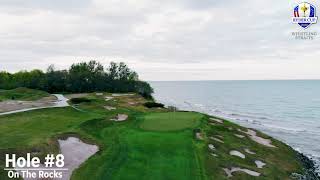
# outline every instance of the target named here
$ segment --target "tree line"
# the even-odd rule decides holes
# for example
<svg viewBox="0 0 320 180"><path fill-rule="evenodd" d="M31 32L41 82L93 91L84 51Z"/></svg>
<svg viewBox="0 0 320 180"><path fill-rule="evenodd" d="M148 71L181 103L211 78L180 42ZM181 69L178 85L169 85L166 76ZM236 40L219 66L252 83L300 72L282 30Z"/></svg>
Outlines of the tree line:
<svg viewBox="0 0 320 180"><path fill-rule="evenodd" d="M114 92L133 92L138 93L146 97L151 98L153 90L149 83L139 80L138 74L132 70L123 62L117 63L113 62L106 68L100 63L96 61L91 61L89 62L84 62L72 64L68 70L56 70L54 65L50 65L45 72L37 69L29 71L20 71L15 73L11 73L4 71L0 72L0 89L13 89L19 87L24 87L42 90L52 93L60 93L64 92L77 93L101 91Z"/></svg>

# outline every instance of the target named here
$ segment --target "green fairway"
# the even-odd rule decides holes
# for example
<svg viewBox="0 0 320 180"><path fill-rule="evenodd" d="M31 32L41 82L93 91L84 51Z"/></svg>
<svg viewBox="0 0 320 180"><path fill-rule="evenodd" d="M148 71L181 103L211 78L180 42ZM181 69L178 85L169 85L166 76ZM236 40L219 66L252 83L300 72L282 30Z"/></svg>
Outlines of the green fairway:
<svg viewBox="0 0 320 180"><path fill-rule="evenodd" d="M89 175L93 179L104 179L125 180L134 179L151 180L149 179L159 180L164 179L169 180L182 179L189 180L203 179L204 174L201 173L202 165L197 163L197 159L195 151L195 147L193 143L191 130L177 133L168 133L150 132L135 130L131 130L126 127L121 127L116 135L114 130L110 129L104 131L105 136L110 136L105 139L113 139L114 143L109 142L107 144L111 145L110 149L90 160L80 169L74 174L73 179L86 179Z"/></svg>
<svg viewBox="0 0 320 180"><path fill-rule="evenodd" d="M156 113L148 114L144 116L144 119L140 127L146 130L163 131L168 131L179 130L187 128L191 128L196 126L200 123L200 119L204 116L203 115L199 113L187 112L169 112L167 113Z"/></svg>
<svg viewBox="0 0 320 180"><path fill-rule="evenodd" d="M86 120L94 118L96 115L85 113L80 112L70 107L66 108L59 108L45 109L26 112L14 114L6 116L0 116L0 148L20 148L32 146L42 143L46 143L51 137L57 134L72 130L77 128L77 126Z"/></svg>
<svg viewBox="0 0 320 180"><path fill-rule="evenodd" d="M25 88L15 88L17 89L7 90L0 90L0 101L7 100L37 100L44 97L50 96L50 94L46 92L38 90L31 89Z"/></svg>

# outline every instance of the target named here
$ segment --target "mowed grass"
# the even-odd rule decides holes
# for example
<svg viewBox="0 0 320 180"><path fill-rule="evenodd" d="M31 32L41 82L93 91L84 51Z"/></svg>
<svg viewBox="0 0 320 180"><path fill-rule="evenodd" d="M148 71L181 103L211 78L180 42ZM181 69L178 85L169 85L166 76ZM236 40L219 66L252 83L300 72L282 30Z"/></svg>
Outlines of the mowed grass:
<svg viewBox="0 0 320 180"><path fill-rule="evenodd" d="M196 147L194 146L192 130L187 130L176 132L158 132L146 131L135 128L136 124L141 123L137 120L134 122L127 122L122 124L110 125L103 130L100 131L99 135L95 132L88 132L103 139L106 147L104 151L88 160L84 165L73 174L73 179L93 179L124 180L130 180L134 179L151 180L174 180L178 179L191 180L204 179L205 173L201 171L203 168L203 164L199 163L196 151ZM97 125L100 125L104 122L92 122Z"/></svg>
<svg viewBox="0 0 320 180"><path fill-rule="evenodd" d="M50 94L46 92L38 90L31 89L25 88L15 88L17 89L7 90L0 90L0 101L9 100L28 100L28 101L41 99L41 98L45 97L50 96Z"/></svg>
<svg viewBox="0 0 320 180"><path fill-rule="evenodd" d="M191 128L195 127L200 124L200 121L203 116L203 115L199 113L189 112L167 112L163 113L150 113L145 115L142 123L140 126L142 129L156 131L170 131L179 130L187 128Z"/></svg>

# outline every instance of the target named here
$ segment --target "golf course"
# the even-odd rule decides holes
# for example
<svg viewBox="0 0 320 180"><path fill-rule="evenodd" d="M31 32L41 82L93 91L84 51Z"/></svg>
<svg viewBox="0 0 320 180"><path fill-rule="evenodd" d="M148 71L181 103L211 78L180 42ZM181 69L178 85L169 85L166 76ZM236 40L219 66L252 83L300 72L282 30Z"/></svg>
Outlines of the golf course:
<svg viewBox="0 0 320 180"><path fill-rule="evenodd" d="M14 153L23 156L27 153L43 158L46 154L51 153L58 154L60 150L58 141L71 137L75 137L88 144L95 145L100 149L73 171L71 179L75 180L100 179L130 180L134 179L159 180L231 179L292 179L306 173L304 165L300 159L298 153L285 144L255 130L247 129L223 119L196 112L175 111L165 108L148 108L143 105L147 102L153 102L153 99L147 99L135 93L125 94L115 94L104 92L96 93L64 94L70 106L66 107L54 107L9 114L0 116L0 180L9 179L4 169L6 153ZM21 89L0 92L1 101L11 100L12 94L25 101L36 101L51 95L43 91L24 89L23 96L19 94ZM121 121L119 117L125 117Z"/></svg>

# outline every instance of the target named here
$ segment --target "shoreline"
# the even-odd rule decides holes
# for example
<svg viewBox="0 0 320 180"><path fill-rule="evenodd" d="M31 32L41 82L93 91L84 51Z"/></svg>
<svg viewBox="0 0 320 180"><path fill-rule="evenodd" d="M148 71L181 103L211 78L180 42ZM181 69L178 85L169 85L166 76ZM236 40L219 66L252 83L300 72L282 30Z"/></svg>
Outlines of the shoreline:
<svg viewBox="0 0 320 180"><path fill-rule="evenodd" d="M294 151L297 153L297 157L301 162L305 168L305 173L309 175L314 176L315 179L320 179L320 169L318 170L316 169L320 168L320 167L317 166L317 162L311 158L307 155L302 152L297 150L289 144L280 139L276 138L273 136L269 134L266 134L269 136L289 146ZM209 114L208 112L208 114L217 118L225 120L230 122L235 123L240 126L252 129L259 132L264 132L258 129L250 127L247 127L239 123L234 120L214 114ZM205 113L204 111L203 113Z"/></svg>
<svg viewBox="0 0 320 180"><path fill-rule="evenodd" d="M295 153L296 151L297 159L300 161L304 168L304 174L293 173L292 176L295 178L303 180L310 180L308 179L315 180L320 180L320 172L317 172L317 166L315 160L313 160L306 155L302 152L300 152L295 149L290 145L277 138L276 138L271 135L267 134L269 136L274 139L279 141L284 144L285 144L291 148ZM181 109L180 111L200 112L201 113L214 117L218 119L224 120L229 122L234 123L242 127L252 129L257 132L259 132L265 134L265 133L260 130L251 127L247 127L241 124L226 117L223 117L216 114L203 112L204 111L191 110L187 110Z"/></svg>
<svg viewBox="0 0 320 180"><path fill-rule="evenodd" d="M297 178L304 180L305 179L311 178L311 180L316 179L316 180L320 179L320 172L317 172L317 168L315 160L313 160L306 155L302 152L298 151L293 147L290 145L277 138L276 138L271 135L267 134L269 136L272 138L277 140L289 146L292 150L296 152L297 156L297 157L304 167L304 173L303 175L297 174ZM215 114L209 114L208 112L208 115L213 116L220 119L234 123L235 123L240 126L243 127L249 128L255 130L255 131L265 133L255 128L247 127L240 124L235 121L232 120L224 117L219 116ZM205 114L207 113L203 112L201 113L205 113ZM307 177L304 177L305 176Z"/></svg>

